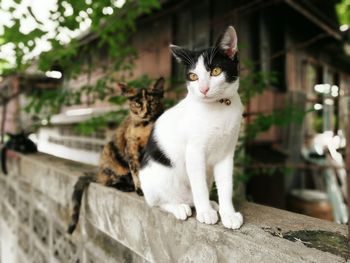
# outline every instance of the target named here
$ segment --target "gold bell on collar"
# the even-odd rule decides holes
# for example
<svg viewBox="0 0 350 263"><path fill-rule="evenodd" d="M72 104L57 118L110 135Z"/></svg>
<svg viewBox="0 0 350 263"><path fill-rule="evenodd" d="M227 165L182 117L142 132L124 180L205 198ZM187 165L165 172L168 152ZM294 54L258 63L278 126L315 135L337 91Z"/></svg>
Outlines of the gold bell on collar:
<svg viewBox="0 0 350 263"><path fill-rule="evenodd" d="M219 102L221 103L225 103L228 107L231 103L231 100L227 99L220 99Z"/></svg>

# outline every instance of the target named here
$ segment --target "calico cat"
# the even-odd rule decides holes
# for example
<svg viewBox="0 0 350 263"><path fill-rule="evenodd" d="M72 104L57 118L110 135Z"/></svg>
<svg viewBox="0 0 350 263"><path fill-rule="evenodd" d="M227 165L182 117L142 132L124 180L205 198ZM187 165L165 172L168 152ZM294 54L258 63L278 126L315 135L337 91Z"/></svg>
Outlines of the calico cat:
<svg viewBox="0 0 350 263"><path fill-rule="evenodd" d="M34 142L29 139L27 135L23 132L22 132L18 134L13 134L7 133L7 134L10 138L4 145L2 149L1 150L1 163L2 171L6 176L8 172L6 164L6 153L8 149L11 150L26 154L29 153L33 153L37 152L37 148Z"/></svg>
<svg viewBox="0 0 350 263"><path fill-rule="evenodd" d="M239 66L237 50L237 38L235 29L231 26L221 35L214 47L199 51L191 51L175 45L169 45L175 58L186 67L186 71L188 95L176 105L163 113L156 122L149 139L141 166L140 175L141 186L147 203L151 206L157 206L170 213L174 214L176 218L184 220L191 215L191 207L195 207L197 221L208 224L215 224L218 220L218 215L209 199L209 191L214 179L217 187L219 200L219 213L223 224L226 228L237 229L242 225L243 221L242 215L235 211L232 201L233 187L233 160L235 147L237 143L243 109L243 105L237 92L239 85Z"/></svg>
<svg viewBox="0 0 350 263"><path fill-rule="evenodd" d="M72 198L73 204L73 212L71 222L68 228L68 233L73 233L78 222L82 197L84 191L91 182L96 182L108 186L114 187L121 191L128 192L136 191L139 195L143 195L140 185L139 176L139 168L143 153L151 131L155 121L163 111L163 107L161 100L163 96L164 84L164 78L159 78L153 86L147 89L139 89L131 88L123 84L119 84L123 95L129 100L129 114L115 132L112 140L105 145L102 151L99 166L99 170L98 175L90 174L80 177L75 185Z"/></svg>

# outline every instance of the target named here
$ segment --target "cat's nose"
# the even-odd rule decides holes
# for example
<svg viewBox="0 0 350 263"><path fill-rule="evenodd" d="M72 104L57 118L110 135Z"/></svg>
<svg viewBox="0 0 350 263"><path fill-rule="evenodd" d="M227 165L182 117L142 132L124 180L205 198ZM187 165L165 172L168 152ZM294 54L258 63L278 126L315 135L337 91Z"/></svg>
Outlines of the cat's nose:
<svg viewBox="0 0 350 263"><path fill-rule="evenodd" d="M209 90L209 87L205 86L204 86L200 88L200 92L205 95L206 95Z"/></svg>

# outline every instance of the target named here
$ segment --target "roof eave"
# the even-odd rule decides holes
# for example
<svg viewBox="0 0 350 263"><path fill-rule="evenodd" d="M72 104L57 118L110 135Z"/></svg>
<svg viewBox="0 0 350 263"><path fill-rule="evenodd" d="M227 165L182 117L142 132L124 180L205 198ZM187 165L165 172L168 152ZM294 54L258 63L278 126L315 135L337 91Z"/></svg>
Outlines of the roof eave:
<svg viewBox="0 0 350 263"><path fill-rule="evenodd" d="M285 3L303 15L308 19L325 31L331 36L340 41L343 39L341 32L335 29L327 23L321 20L318 16L311 12L302 5L299 3L293 0L284 0Z"/></svg>

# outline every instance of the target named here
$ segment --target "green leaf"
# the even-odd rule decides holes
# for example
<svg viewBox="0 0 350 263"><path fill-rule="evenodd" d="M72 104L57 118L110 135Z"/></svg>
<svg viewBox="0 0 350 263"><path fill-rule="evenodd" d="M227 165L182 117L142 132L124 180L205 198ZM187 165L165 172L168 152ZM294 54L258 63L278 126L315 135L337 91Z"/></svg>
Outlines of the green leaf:
<svg viewBox="0 0 350 263"><path fill-rule="evenodd" d="M125 103L126 101L126 99L124 97L120 96L113 96L109 98L108 101L113 104L120 105Z"/></svg>

